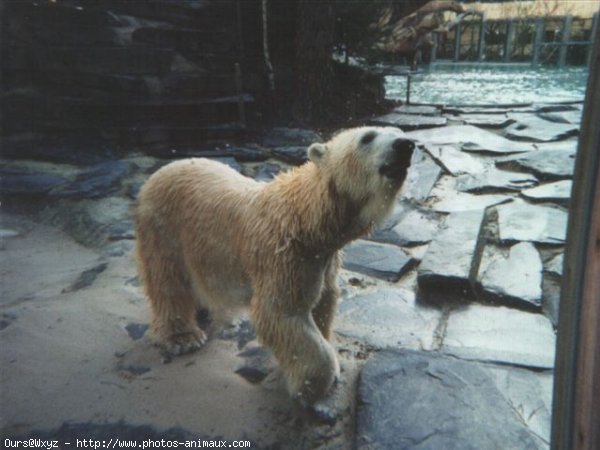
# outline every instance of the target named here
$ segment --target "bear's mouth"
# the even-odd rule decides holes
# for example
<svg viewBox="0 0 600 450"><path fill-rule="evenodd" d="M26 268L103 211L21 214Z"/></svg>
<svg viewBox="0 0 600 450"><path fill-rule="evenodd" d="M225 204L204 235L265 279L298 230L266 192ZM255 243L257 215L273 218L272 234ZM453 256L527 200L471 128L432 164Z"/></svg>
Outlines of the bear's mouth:
<svg viewBox="0 0 600 450"><path fill-rule="evenodd" d="M402 181L405 179L412 157L415 146L414 142L407 139L400 138L395 141L392 147L392 150L378 170L380 174L395 181Z"/></svg>
<svg viewBox="0 0 600 450"><path fill-rule="evenodd" d="M379 173L384 176L393 180L402 181L406 176L408 165L400 161L394 161L382 164L379 169Z"/></svg>

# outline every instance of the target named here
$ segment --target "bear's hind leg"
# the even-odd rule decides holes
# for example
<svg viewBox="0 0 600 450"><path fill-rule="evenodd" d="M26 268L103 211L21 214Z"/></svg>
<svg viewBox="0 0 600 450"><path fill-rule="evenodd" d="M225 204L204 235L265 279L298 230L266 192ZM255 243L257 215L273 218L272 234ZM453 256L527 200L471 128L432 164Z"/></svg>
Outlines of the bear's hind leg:
<svg viewBox="0 0 600 450"><path fill-rule="evenodd" d="M198 326L196 318L197 305L186 268L179 255L175 253L169 255L167 250L157 245L152 248L144 245L147 241L138 235L138 241L141 245L138 249L138 260L139 270L152 311L151 331L155 344L165 350L172 355L177 355L197 351L206 341L206 335Z"/></svg>

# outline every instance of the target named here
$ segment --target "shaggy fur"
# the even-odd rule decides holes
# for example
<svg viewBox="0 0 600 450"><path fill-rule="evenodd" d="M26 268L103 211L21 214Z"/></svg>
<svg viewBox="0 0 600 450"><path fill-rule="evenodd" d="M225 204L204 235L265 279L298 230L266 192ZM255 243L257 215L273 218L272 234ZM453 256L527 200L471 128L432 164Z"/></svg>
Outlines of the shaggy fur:
<svg viewBox="0 0 600 450"><path fill-rule="evenodd" d="M290 394L309 404L324 396L340 372L335 351L329 342L338 297L337 274L340 264L340 250L345 244L369 231L372 225L385 217L405 177L413 147L400 130L389 128L359 128L340 133L326 144L313 144L308 150L310 162L279 176L271 183L259 183L220 163L204 159L190 159L174 162L157 171L141 189L136 213L137 255L139 270L152 310L152 332L158 344L175 354L194 350L205 342L206 336L196 323L196 310L206 306L218 318L226 317L227 311L249 305L254 326L261 342L272 349L283 371Z"/></svg>

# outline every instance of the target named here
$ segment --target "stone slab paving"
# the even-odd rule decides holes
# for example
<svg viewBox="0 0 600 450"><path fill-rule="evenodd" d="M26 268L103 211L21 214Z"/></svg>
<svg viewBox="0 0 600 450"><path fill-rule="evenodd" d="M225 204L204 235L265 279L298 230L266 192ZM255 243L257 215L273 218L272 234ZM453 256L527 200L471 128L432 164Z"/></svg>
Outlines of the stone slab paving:
<svg viewBox="0 0 600 450"><path fill-rule="evenodd" d="M468 154L448 145L442 146L427 146L426 150L429 155L450 174L456 176L462 174L476 174L484 172L486 166L479 160Z"/></svg>
<svg viewBox="0 0 600 450"><path fill-rule="evenodd" d="M225 156L221 156L219 157L210 157L210 159L214 160L227 165L233 169L241 173L242 169L242 165L233 157Z"/></svg>
<svg viewBox="0 0 600 450"><path fill-rule="evenodd" d="M433 211L404 202L398 205L396 212L392 214L390 220L384 222L368 239L375 241L410 247L424 244L430 242L436 232L443 217L443 214L438 214Z"/></svg>
<svg viewBox="0 0 600 450"><path fill-rule="evenodd" d="M413 200L419 203L429 197L431 191L438 180L442 172L441 167L428 155L417 148L413 155L410 167L408 171L407 176L402 188L402 197Z"/></svg>
<svg viewBox="0 0 600 450"><path fill-rule="evenodd" d="M533 144L529 143L513 141L492 132L470 125L458 125L426 130L411 131L405 134L410 137L424 143L441 145L446 144L462 144L462 149L466 151L481 151L502 154L525 152L535 150Z"/></svg>
<svg viewBox="0 0 600 450"><path fill-rule="evenodd" d="M483 194L479 195L459 192L444 197L438 200L431 202L430 207L436 211L448 213L477 210L482 210L488 207L511 201L512 197L507 195L499 194Z"/></svg>
<svg viewBox="0 0 600 450"><path fill-rule="evenodd" d="M560 304L560 294L564 259L564 255L562 252L544 261L543 292L544 296L543 309L550 319L555 327L557 327L558 323Z"/></svg>
<svg viewBox="0 0 600 450"><path fill-rule="evenodd" d="M536 177L527 173L499 170L492 167L483 172L474 174L467 174L457 177L456 188L459 192L477 193L479 194L506 191L518 191L522 189L534 187L539 183Z"/></svg>
<svg viewBox="0 0 600 450"><path fill-rule="evenodd" d="M567 210L559 207L532 204L519 200L514 201L503 205L496 206L498 214L499 237L502 242L526 241L544 244L565 244L568 215Z"/></svg>
<svg viewBox="0 0 600 450"><path fill-rule="evenodd" d="M536 201L549 201L562 204L567 204L571 196L572 184L572 180L562 180L550 183L546 183L539 186L521 191L522 196L528 199Z"/></svg>
<svg viewBox="0 0 600 450"><path fill-rule="evenodd" d="M556 275L561 276L563 271L564 258L564 254L560 253L551 259L547 264L545 270Z"/></svg>
<svg viewBox="0 0 600 450"><path fill-rule="evenodd" d="M570 151L573 155L577 151L578 145L578 139L574 138L565 140L552 142L542 142L533 144L536 149L540 151L547 150L559 150Z"/></svg>
<svg viewBox="0 0 600 450"><path fill-rule="evenodd" d="M40 196L48 193L62 186L68 184L69 180L61 176L15 167L2 167L0 170L0 189L4 196L18 195L35 196Z"/></svg>
<svg viewBox="0 0 600 450"><path fill-rule="evenodd" d="M122 220L114 223L110 226L108 234L108 239L112 241L123 240L135 239L135 234L134 225L132 220Z"/></svg>
<svg viewBox="0 0 600 450"><path fill-rule="evenodd" d="M552 325L548 318L541 314L525 312L501 306L492 306L473 304L463 309L452 312L448 320L444 340L441 351L461 358L514 365L540 369L551 369L554 365L554 357L556 338Z"/></svg>
<svg viewBox="0 0 600 450"><path fill-rule="evenodd" d="M444 117L436 116L429 116L410 114L403 114L394 112L389 114L371 119L369 123L380 126L396 126L405 129L422 129L445 126L448 120Z"/></svg>
<svg viewBox="0 0 600 450"><path fill-rule="evenodd" d="M441 219L439 215L434 214L427 210L423 209L415 209L410 211L400 219L396 225L390 231L395 234L398 242L402 245L407 245L412 246L430 242L438 230Z"/></svg>
<svg viewBox="0 0 600 450"><path fill-rule="evenodd" d="M452 287L461 291L470 291L470 285L469 278L473 259L475 255L482 221L485 213L481 210L458 212L450 214L441 226L435 238L432 242L418 268L418 285L423 289L441 288L445 291Z"/></svg>
<svg viewBox="0 0 600 450"><path fill-rule="evenodd" d="M155 156L167 159L178 159L192 157L221 158L232 158L239 162L258 162L265 161L269 156L267 151L252 144L244 146L231 145L227 143L225 144L218 144L204 148L184 147L177 150L163 147L162 149L156 148L148 152Z"/></svg>
<svg viewBox="0 0 600 450"><path fill-rule="evenodd" d="M552 180L569 178L573 178L576 148L560 149L547 149L534 151L515 156L499 159L496 163L496 167L503 168L514 169L528 171L532 173L537 177L541 179Z"/></svg>
<svg viewBox="0 0 600 450"><path fill-rule="evenodd" d="M394 112L402 114L410 114L430 116L435 116L440 114L440 110L437 106L421 105L401 105L401 106L394 108Z"/></svg>
<svg viewBox="0 0 600 450"><path fill-rule="evenodd" d="M400 248L394 245L367 241L368 240L357 240L345 246L343 250L343 267L346 269L389 281L396 281L417 263L414 259Z"/></svg>
<svg viewBox="0 0 600 450"><path fill-rule="evenodd" d="M70 237L54 228L36 223L3 213L2 218L2 227L11 235L20 237L12 239L3 238L0 246L2 253L0 260L0 271L2 282L2 288L0 298L0 306L7 307L14 305L36 298L45 301L52 300L69 290L78 279L82 271L89 270L101 264L103 259L98 253L71 240ZM21 273L27 273L28 283L8 283L9 280L19 279ZM49 248L49 252L26 251L30 248L39 248L43 246Z"/></svg>
<svg viewBox="0 0 600 450"><path fill-rule="evenodd" d="M542 300L542 274L543 268L540 256L535 246L530 243L522 242L510 247L506 256L497 251L489 261L482 260L477 278L477 282L486 298L495 302L529 308L541 309Z"/></svg>
<svg viewBox="0 0 600 450"><path fill-rule="evenodd" d="M497 387L513 410L517 413L522 422L539 438L544 442L547 449L551 438L551 421L553 390L553 376L552 371L545 371L537 372L513 367L486 365L484 370L491 374Z"/></svg>
<svg viewBox="0 0 600 450"><path fill-rule="evenodd" d="M382 287L343 300L339 306L335 324L335 331L342 335L359 339L376 348L396 347L431 350L437 346L435 334L441 315L439 310L417 304L415 293L410 290L394 287Z"/></svg>
<svg viewBox="0 0 600 450"><path fill-rule="evenodd" d="M555 328L557 329L560 310L560 301L561 281L559 277L545 274L543 281L543 290L544 296L543 309L544 313L548 316Z"/></svg>
<svg viewBox="0 0 600 450"><path fill-rule="evenodd" d="M430 353L409 351L388 350L378 354L369 360L363 369L358 390L357 434L356 441L358 449L480 450L485 449L543 449L547 444L535 434L545 432L543 425L534 421L535 413L531 418L531 430L514 404L527 403L527 411L533 410L533 404L539 407L544 406L523 395L519 385L507 393L507 386L512 387L517 377L511 374L494 373L483 365ZM532 383L526 378L523 384ZM540 422L544 420L540 413Z"/></svg>
<svg viewBox="0 0 600 450"><path fill-rule="evenodd" d="M288 163L300 165L308 161L307 150L308 146L285 146L283 147L276 147L272 149L274 157Z"/></svg>
<svg viewBox="0 0 600 450"><path fill-rule="evenodd" d="M258 181L270 182L277 174L279 174L282 168L278 165L270 162L266 162L258 166L254 178Z"/></svg>
<svg viewBox="0 0 600 450"><path fill-rule="evenodd" d="M573 124L579 126L582 118L582 110L572 110L574 111L552 112L542 112L538 113L539 117L545 120L558 123L569 124Z"/></svg>
<svg viewBox="0 0 600 450"><path fill-rule="evenodd" d="M70 184L55 191L54 195L64 198L70 198L81 199L85 198L92 199L96 199L104 197L121 189L120 182L132 169L131 163L123 161L109 161L94 166L81 174Z"/></svg>
<svg viewBox="0 0 600 450"><path fill-rule="evenodd" d="M554 121L549 121L537 116L529 114L511 114L510 117L516 122L504 129L504 133L508 138L531 141L545 142L561 140L578 134L580 125L571 123L561 123Z"/></svg>
<svg viewBox="0 0 600 450"><path fill-rule="evenodd" d="M506 114L462 114L458 116L458 119L464 121L467 125L471 125L488 128L503 128L509 125L515 121Z"/></svg>
<svg viewBox="0 0 600 450"><path fill-rule="evenodd" d="M534 106L530 105L517 106L513 105L508 105L506 106L502 105L497 107L473 106L468 106L446 107L443 110L444 113L459 114L506 114L514 112L538 112L538 108Z"/></svg>
<svg viewBox="0 0 600 450"><path fill-rule="evenodd" d="M549 401L539 400L551 375L538 372L553 365L559 282L562 257L558 247L539 246L545 265L533 243L564 245L567 210L518 199L519 192L533 200L561 202L570 182L561 164L572 167L576 141L533 144L508 140L497 134L471 126L459 125L413 133L423 138L424 145L415 152L401 198L390 218L367 240L360 240L345 247L344 268L364 274L360 289L352 282L346 282L335 325L335 332L377 349L398 347L439 352L424 353L396 352L396 359L370 379L368 362L360 389L370 389L378 399L359 404L358 448L462 448L488 448L496 442L496 433L502 433L502 449L514 437L519 447L531 443L527 448L544 448L549 438ZM127 163L80 170L66 180L70 190L79 183L83 193L68 200L79 200L95 189L112 196L115 189L132 188L137 181L124 176L137 167L135 163ZM85 200L77 210L90 219L111 213L111 219L97 225L110 239L124 243L134 237L130 218L120 211L128 209L131 199L107 197L93 202ZM298 163L305 160L307 145L321 138L308 130L282 129L271 133L263 148L285 161ZM474 304L462 309L452 309L448 302L456 292L462 300L472 299L475 282L486 299L514 307L542 309L550 317L500 306ZM279 165L268 162L243 167L234 156L221 160L267 181L279 170ZM269 374L261 364L245 364L242 375L256 385ZM432 292L445 304L440 310L423 304L415 293L417 284L422 293ZM434 119L437 111L406 108L397 113L417 119ZM482 223L491 204L497 213L487 217L498 219ZM375 390L387 386L388 378L397 382L383 393ZM494 167L495 159L500 167L509 167L524 172L510 172ZM545 180L561 180L536 186L539 182L533 172ZM490 240L485 231L491 226L498 227ZM468 153L463 150L489 152L494 155ZM372 357L372 361L389 352L385 351ZM535 368L536 373L515 367ZM396 371L396 363L407 364ZM409 253L399 246L411 247ZM509 152L523 152L506 157Z"/></svg>
<svg viewBox="0 0 600 450"><path fill-rule="evenodd" d="M583 107L583 101L579 102L570 102L550 104L535 104L533 108L536 113L550 113L554 112L577 111L582 111Z"/></svg>

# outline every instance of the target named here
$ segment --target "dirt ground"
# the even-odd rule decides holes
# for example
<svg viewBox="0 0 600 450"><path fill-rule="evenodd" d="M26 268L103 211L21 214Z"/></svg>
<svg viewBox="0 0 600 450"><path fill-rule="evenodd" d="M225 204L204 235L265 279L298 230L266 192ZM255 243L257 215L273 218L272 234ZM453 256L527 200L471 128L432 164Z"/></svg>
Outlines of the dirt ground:
<svg viewBox="0 0 600 450"><path fill-rule="evenodd" d="M358 343L340 336L335 337L342 368L341 378L329 403L332 407L324 417L308 413L289 399L282 384L275 362L267 357L247 327L231 332L215 332L205 347L196 353L167 360L149 342L145 332L149 311L138 284L131 252L133 241L122 241L106 255L81 245L56 228L36 223L23 216L3 214L0 267L2 296L1 407L0 425L4 436L61 435L54 432L67 424L78 424L80 430L89 430L92 436L102 435L100 426L119 423L126 427L149 425L160 435L164 430L180 429L197 438L236 440L248 440L262 448L350 448L353 441L356 382L360 367L368 352ZM256 372L267 377L259 384L251 375ZM248 380L235 372L245 366Z"/></svg>

